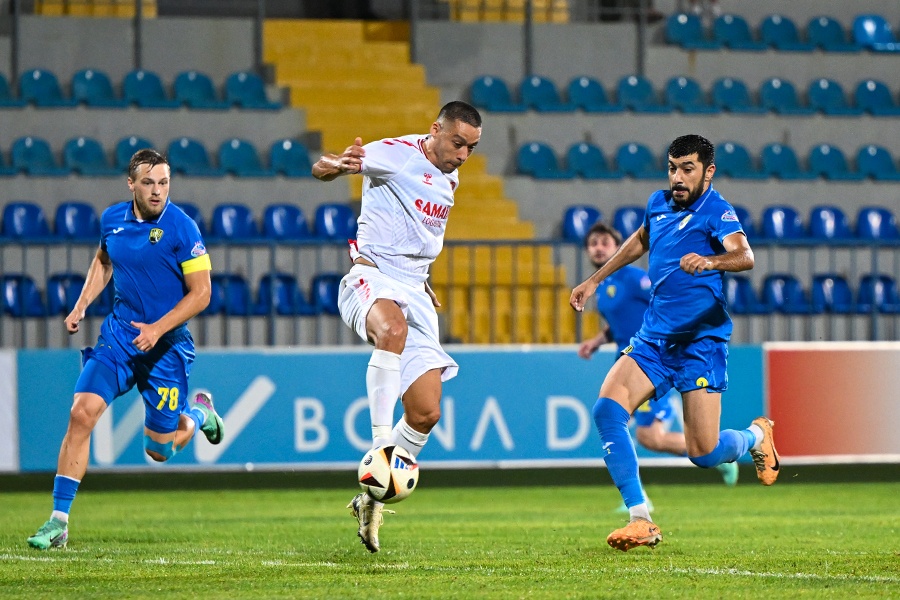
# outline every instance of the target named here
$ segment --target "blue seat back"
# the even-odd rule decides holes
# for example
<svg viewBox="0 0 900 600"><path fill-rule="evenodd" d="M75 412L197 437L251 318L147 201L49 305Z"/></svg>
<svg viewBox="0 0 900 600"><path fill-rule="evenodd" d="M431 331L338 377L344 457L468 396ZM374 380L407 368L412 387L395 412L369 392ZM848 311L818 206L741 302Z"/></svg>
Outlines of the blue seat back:
<svg viewBox="0 0 900 600"><path fill-rule="evenodd" d="M349 205L327 203L318 205L315 215L315 232L318 237L335 240L342 240L355 239L357 228L357 220L353 210Z"/></svg>
<svg viewBox="0 0 900 600"><path fill-rule="evenodd" d="M809 157L809 163L810 171L821 176L825 176L836 173L845 173L849 171L848 163L844 154L838 147L827 144L819 144L811 149Z"/></svg>
<svg viewBox="0 0 900 600"><path fill-rule="evenodd" d="M3 295L2 308L1 312L17 317L36 317L45 315L45 309L41 294L34 281L28 274L5 274L0 277L0 287Z"/></svg>
<svg viewBox="0 0 900 600"><path fill-rule="evenodd" d="M896 105L887 86L883 81L872 79L867 79L859 82L856 88L854 96L856 106L861 109L872 112L882 108L894 108Z"/></svg>
<svg viewBox="0 0 900 600"><path fill-rule="evenodd" d="M807 26L807 37L810 42L821 48L829 48L835 46L845 45L848 42L843 28L837 20L827 16L820 16L811 18Z"/></svg>
<svg viewBox="0 0 900 600"><path fill-rule="evenodd" d="M126 74L123 80L123 97L130 103L140 103L143 101L166 101L169 99L164 87L161 79L158 74L152 71L140 69L142 70L134 70Z"/></svg>
<svg viewBox="0 0 900 600"><path fill-rule="evenodd" d="M233 73L227 77L225 84L225 99L228 103L245 107L252 107L258 105L263 105L269 103L265 90L265 85L262 79L257 74L247 71Z"/></svg>
<svg viewBox="0 0 900 600"><path fill-rule="evenodd" d="M752 239L756 237L757 233L754 220L748 210L744 207L740 205L733 205L734 210L740 224L747 238Z"/></svg>
<svg viewBox="0 0 900 600"><path fill-rule="evenodd" d="M763 284L763 303L772 311L791 314L804 312L809 307L806 295L800 283L793 275L773 273L765 277Z"/></svg>
<svg viewBox="0 0 900 600"><path fill-rule="evenodd" d="M616 163L621 170L630 175L635 175L639 173L658 170L657 162L649 148L642 144L635 142L629 142L621 145L618 149L616 155Z"/></svg>
<svg viewBox="0 0 900 600"><path fill-rule="evenodd" d="M302 210L297 206L290 204L278 204L268 206L264 212L263 235L268 238L282 240L296 240L309 238L310 234L306 218Z"/></svg>
<svg viewBox="0 0 900 600"><path fill-rule="evenodd" d="M336 273L320 273L313 278L311 285L311 292L312 302L318 312L328 315L339 315L338 303L339 297L339 285L343 275Z"/></svg>
<svg viewBox="0 0 900 600"><path fill-rule="evenodd" d="M723 284L728 311L735 314L754 314L765 312L765 307L760 301L751 281L748 277L729 273L725 276Z"/></svg>
<svg viewBox="0 0 900 600"><path fill-rule="evenodd" d="M674 13L667 18L665 34L667 43L678 44L691 43L704 38L704 32L702 23L700 19L697 15L685 13Z"/></svg>
<svg viewBox="0 0 900 600"><path fill-rule="evenodd" d="M265 314L272 312L279 315L296 315L299 308L301 292L295 276L284 273L270 273L261 277L258 294L258 312Z"/></svg>
<svg viewBox="0 0 900 600"><path fill-rule="evenodd" d="M311 162L309 156L309 152L305 145L295 140L289 139L275 141L271 146L270 151L270 160L271 168L274 172L293 177L311 175Z"/></svg>
<svg viewBox="0 0 900 600"><path fill-rule="evenodd" d="M80 171L85 168L108 168L105 152L99 141L93 138L81 136L67 141L63 149L63 165L67 168L74 171Z"/></svg>
<svg viewBox="0 0 900 600"><path fill-rule="evenodd" d="M201 142L195 139L187 137L181 137L171 142L168 148L168 160L172 171L185 172L195 168L205 169L211 167L209 156L205 148Z"/></svg>
<svg viewBox="0 0 900 600"><path fill-rule="evenodd" d="M724 175L731 176L742 173L753 172L756 170L751 157L748 151L744 146L736 142L728 141L717 144L716 152L716 156L715 160L717 171Z"/></svg>
<svg viewBox="0 0 900 600"><path fill-rule="evenodd" d="M760 36L762 41L771 46L778 46L787 43L794 43L799 42L799 34L795 23L789 18L782 15L774 14L764 18L760 25Z"/></svg>
<svg viewBox="0 0 900 600"><path fill-rule="evenodd" d="M697 81L692 78L683 76L671 78L667 83L666 88L666 98L669 105L679 108L692 107L706 105L706 101L704 97L704 93Z"/></svg>
<svg viewBox="0 0 900 600"><path fill-rule="evenodd" d="M48 315L67 315L72 311L85 283L85 277L77 273L66 272L52 275L48 278L46 291Z"/></svg>
<svg viewBox="0 0 900 600"><path fill-rule="evenodd" d="M637 75L631 75L621 78L618 83L617 92L618 102L623 105L630 108L639 108L656 105L658 104L652 84L647 78Z"/></svg>
<svg viewBox="0 0 900 600"><path fill-rule="evenodd" d="M857 237L867 240L896 240L900 239L896 219L892 212L885 208L879 207L863 207L858 212L856 224L856 233Z"/></svg>
<svg viewBox="0 0 900 600"><path fill-rule="evenodd" d="M112 312L115 302L115 289L113 283L109 282L94 301L88 307L86 311L86 316L99 317L104 317Z"/></svg>
<svg viewBox="0 0 900 600"><path fill-rule="evenodd" d="M768 80L763 83L760 89L760 100L762 105L766 108L772 110L777 110L798 108L800 105L795 86L789 81L776 77Z"/></svg>
<svg viewBox="0 0 900 600"><path fill-rule="evenodd" d="M484 75L475 79L471 85L470 94L470 99L475 106L491 110L495 110L504 106L512 104L512 99L509 88L504 80L500 77L488 75Z"/></svg>
<svg viewBox="0 0 900 600"><path fill-rule="evenodd" d="M121 139L117 142L115 149L115 167L123 171L127 171L131 159L135 152L139 150L154 147L150 141L142 137L136 136L129 136Z"/></svg>
<svg viewBox="0 0 900 600"><path fill-rule="evenodd" d="M839 108L846 108L848 105L843 88L839 83L833 80L825 78L819 78L811 82L808 89L808 95L809 103L812 108L826 112L830 109Z"/></svg>
<svg viewBox="0 0 900 600"><path fill-rule="evenodd" d="M12 92L7 79L4 74L0 73L0 101L9 101L13 100Z"/></svg>
<svg viewBox="0 0 900 600"><path fill-rule="evenodd" d="M11 202L6 204L3 211L2 228L0 232L3 236L21 239L28 239L46 237L50 235L48 224L43 210L39 205L28 202Z"/></svg>
<svg viewBox="0 0 900 600"><path fill-rule="evenodd" d="M586 205L573 205L566 209L563 216L562 227L562 233L564 239L581 243L583 242L589 230L594 224L602 219L602 214L600 210L592 206Z"/></svg>
<svg viewBox="0 0 900 600"><path fill-rule="evenodd" d="M878 178L878 174L891 174L896 172L896 168L891 154L886 148L872 144L861 147L857 153L857 170L867 176Z"/></svg>
<svg viewBox="0 0 900 600"><path fill-rule="evenodd" d="M788 206L778 205L775 205L765 208L762 217L762 236L767 239L776 240L791 240L804 238L805 234L802 222L796 210Z"/></svg>
<svg viewBox="0 0 900 600"><path fill-rule="evenodd" d="M605 90L601 83L595 79L585 76L581 76L573 79L568 86L568 99L574 105L583 109L587 107L602 105L608 105L609 101Z"/></svg>
<svg viewBox="0 0 900 600"><path fill-rule="evenodd" d="M643 224L645 213L645 208L638 206L621 206L615 210L613 220L613 227L622 235L623 239L627 239Z"/></svg>
<svg viewBox="0 0 900 600"><path fill-rule="evenodd" d="M15 169L27 171L46 168L53 169L57 169L57 164L50 146L47 141L39 137L27 136L16 140L13 144L11 150L11 164Z"/></svg>
<svg viewBox="0 0 900 600"><path fill-rule="evenodd" d="M206 229L205 220L201 211L196 205L188 202L179 201L174 202L181 210L195 222L202 236L206 237Z"/></svg>
<svg viewBox="0 0 900 600"><path fill-rule="evenodd" d="M68 201L58 204L55 216L55 232L58 237L69 239L100 240L100 223L96 212L92 205L82 202Z"/></svg>
<svg viewBox="0 0 900 600"><path fill-rule="evenodd" d="M728 110L753 106L753 102L745 82L739 79L728 77L724 77L715 81L712 88L712 96L713 102L717 107Z"/></svg>
<svg viewBox="0 0 900 600"><path fill-rule="evenodd" d="M544 77L536 76L531 76L523 79L520 85L520 96L522 104L529 108L538 109L548 105L561 104L561 98L555 84L550 80Z"/></svg>
<svg viewBox="0 0 900 600"><path fill-rule="evenodd" d="M762 151L761 156L762 171L770 175L775 176L790 175L801 171L798 159L794 150L789 146L778 143L773 143L765 146Z"/></svg>
<svg viewBox="0 0 900 600"><path fill-rule="evenodd" d="M713 36L716 41L727 45L745 42L752 42L753 38L747 21L741 16L730 14L725 14L716 18L713 24Z"/></svg>
<svg viewBox="0 0 900 600"><path fill-rule="evenodd" d="M880 15L874 14L860 14L855 17L853 24L853 36L856 43L866 48L871 48L875 47L879 44L888 44L895 43L896 41L890 25L886 19Z"/></svg>
<svg viewBox="0 0 900 600"><path fill-rule="evenodd" d="M534 176L544 173L549 173L558 171L559 167L555 153L548 145L542 142L531 141L520 146L517 157L517 166L520 173Z"/></svg>
<svg viewBox="0 0 900 600"><path fill-rule="evenodd" d="M838 206L816 206L811 209L809 221L809 233L811 238L819 240L838 241L852 238L852 234L845 214Z"/></svg>
<svg viewBox="0 0 900 600"><path fill-rule="evenodd" d="M202 314L211 315L219 314L245 316L251 314L251 295L249 285L241 275L232 273L215 273L211 274L211 296L209 304Z"/></svg>
<svg viewBox="0 0 900 600"><path fill-rule="evenodd" d="M180 72L174 80L173 85L174 95L175 99L189 106L201 106L206 103L214 103L219 101L212 81L209 76L204 73L194 70Z"/></svg>
<svg viewBox="0 0 900 600"><path fill-rule="evenodd" d="M250 142L237 138L234 138L223 141L219 148L219 164L221 168L230 173L238 175L248 171L262 171L263 167L256 149Z"/></svg>
<svg viewBox="0 0 900 600"><path fill-rule="evenodd" d="M103 101L116 100L116 96L111 82L109 77L105 72L94 69L84 69L75 73L72 78L72 96L74 100L90 105L98 101Z"/></svg>
<svg viewBox="0 0 900 600"><path fill-rule="evenodd" d="M575 173L583 176L595 172L603 172L608 171L608 164L602 150L596 145L584 142L572 144L567 152L567 165L569 169Z"/></svg>
<svg viewBox="0 0 900 600"><path fill-rule="evenodd" d="M896 282L893 277L883 274L868 274L861 277L858 295L859 311L868 312L872 309L895 312L900 310L900 293Z"/></svg>
<svg viewBox="0 0 900 600"><path fill-rule="evenodd" d="M21 74L19 78L19 97L26 101L34 103L39 106L43 104L51 103L64 100L62 90L55 74L48 70L42 69L33 69Z"/></svg>
<svg viewBox="0 0 900 600"><path fill-rule="evenodd" d="M216 206L213 213L211 231L213 237L234 240L240 240L253 239L257 237L257 228L250 208L244 204L233 203L231 204L223 204Z"/></svg>
<svg viewBox="0 0 900 600"><path fill-rule="evenodd" d="M811 286L811 303L813 312L820 313L824 312L831 313L846 314L854 311L853 295L847 280L841 275L833 273L815 274Z"/></svg>

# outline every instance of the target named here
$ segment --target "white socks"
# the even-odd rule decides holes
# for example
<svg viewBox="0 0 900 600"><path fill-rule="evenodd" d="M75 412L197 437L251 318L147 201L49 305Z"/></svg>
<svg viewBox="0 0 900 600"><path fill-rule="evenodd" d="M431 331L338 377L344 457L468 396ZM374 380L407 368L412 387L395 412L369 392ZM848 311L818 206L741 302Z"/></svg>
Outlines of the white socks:
<svg viewBox="0 0 900 600"><path fill-rule="evenodd" d="M415 459L424 446L428 439L429 433L421 433L411 428L407 423L404 416L396 425L393 430L391 439L392 443L400 446L407 450Z"/></svg>
<svg viewBox="0 0 900 600"><path fill-rule="evenodd" d="M383 445L389 441L395 406L400 394L401 382L400 366L401 362L401 355L383 350L375 349L369 361L366 377L366 383L372 427L373 447Z"/></svg>
<svg viewBox="0 0 900 600"><path fill-rule="evenodd" d="M642 518L652 522L647 504L645 502L629 508L630 521L636 518Z"/></svg>
<svg viewBox="0 0 900 600"><path fill-rule="evenodd" d="M761 442L764 436L764 433L760 427L752 423L747 429L754 435L756 441L751 447L751 449L756 450L760 449Z"/></svg>

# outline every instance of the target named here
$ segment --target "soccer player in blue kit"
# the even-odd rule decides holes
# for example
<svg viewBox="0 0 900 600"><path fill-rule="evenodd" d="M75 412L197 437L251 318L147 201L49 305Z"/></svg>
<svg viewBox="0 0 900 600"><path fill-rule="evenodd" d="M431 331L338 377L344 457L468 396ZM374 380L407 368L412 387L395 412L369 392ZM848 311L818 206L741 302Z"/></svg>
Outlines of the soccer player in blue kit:
<svg viewBox="0 0 900 600"><path fill-rule="evenodd" d="M687 455L693 463L705 469L736 460L749 451L762 484L771 486L777 479L780 465L773 441L773 422L761 415L745 430L720 430L721 395L727 388L727 345L732 327L723 292L723 272L739 272L753 268L754 255L732 206L710 184L715 171L713 144L697 134L676 138L668 148L669 189L651 194L642 226L628 238L606 264L573 290L569 302L579 312L603 280L649 251L649 275L652 282L650 304L639 331L606 376L593 412L601 439L606 465L629 510L630 522L607 536L609 546L624 551L640 546L653 547L662 540L660 528L653 522L643 495L634 446L626 426L632 414L649 399L664 397L673 386L682 394Z"/></svg>
<svg viewBox="0 0 900 600"><path fill-rule="evenodd" d="M113 278L115 293L113 312L104 319L96 346L83 350L83 369L75 385L67 432L61 445L53 492L53 510L50 518L27 542L33 548L65 547L68 539L68 515L79 485L87 470L92 429L111 402L137 385L145 404L144 443L145 453L158 463L168 460L185 447L199 429L213 445L221 442L225 428L208 394L200 393L188 406L188 378L195 354L194 344L186 322L208 306L211 290L210 275L211 263L196 223L169 200L170 168L165 158L153 149L136 151L130 162L127 181L133 199L110 206L101 216L101 242L87 273L85 285L65 323L69 334L77 332L87 308Z"/></svg>
<svg viewBox="0 0 900 600"><path fill-rule="evenodd" d="M631 337L641 328L644 314L649 305L651 282L645 270L632 265L627 265L600 282L596 294L597 308L607 325L595 336L582 342L578 351L580 358L589 359L604 343L615 342L621 354L630 344ZM642 404L634 413L635 432L638 443L651 451L682 456L688 455L684 433L669 430L675 417L675 411L672 404L673 389L669 394ZM596 270L602 268L622 244L622 238L619 232L602 221L592 226L585 237L584 243L589 259ZM738 478L738 468L735 462L727 462L716 466L727 485L735 485ZM644 496L651 512L653 507L645 491ZM629 512L623 503L619 510L623 512Z"/></svg>

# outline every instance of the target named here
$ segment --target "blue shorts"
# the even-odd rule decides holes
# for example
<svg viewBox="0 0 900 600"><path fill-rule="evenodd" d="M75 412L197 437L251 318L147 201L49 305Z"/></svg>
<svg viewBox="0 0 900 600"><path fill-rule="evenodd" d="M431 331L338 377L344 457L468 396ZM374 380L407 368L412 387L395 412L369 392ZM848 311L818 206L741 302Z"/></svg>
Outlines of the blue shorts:
<svg viewBox="0 0 900 600"><path fill-rule="evenodd" d="M632 338L630 346L622 353L632 358L648 377L655 388L654 400L661 400L673 388L681 393L704 388L711 392L724 392L727 388L727 362L728 350L726 341L713 338L706 338L685 342L672 342L664 340L651 340L637 335Z"/></svg>
<svg viewBox="0 0 900 600"><path fill-rule="evenodd" d="M636 409L633 415L636 427L648 427L652 425L654 421L658 420L665 423L671 421L675 416L671 401L671 394L667 394L659 399L654 399L644 403Z"/></svg>
<svg viewBox="0 0 900 600"><path fill-rule="evenodd" d="M146 353L139 351L131 342L140 332L111 314L104 320L97 343L93 348L84 348L82 355L83 369L75 385L75 393L91 393L99 395L109 404L115 399L127 393L136 385L143 398L145 406L145 427L157 433L171 433L177 429L180 415L188 409L188 379L195 354L193 340L187 327L183 326L168 333L160 339L154 348Z"/></svg>

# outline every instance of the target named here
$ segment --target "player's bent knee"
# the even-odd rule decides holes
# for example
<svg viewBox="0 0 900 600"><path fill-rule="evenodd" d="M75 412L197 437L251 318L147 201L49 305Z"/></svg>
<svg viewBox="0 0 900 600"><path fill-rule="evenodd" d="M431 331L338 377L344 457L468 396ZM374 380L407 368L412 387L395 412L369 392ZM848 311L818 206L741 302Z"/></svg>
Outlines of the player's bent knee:
<svg viewBox="0 0 900 600"><path fill-rule="evenodd" d="M174 446L174 440L166 443L161 443L145 435L144 438L144 443L145 453L157 462L165 462L174 456L177 452Z"/></svg>
<svg viewBox="0 0 900 600"><path fill-rule="evenodd" d="M423 412L418 412L414 414L406 413L404 417L408 424L416 430L422 432L430 432L433 427L438 423L441 415L440 409L436 409Z"/></svg>

